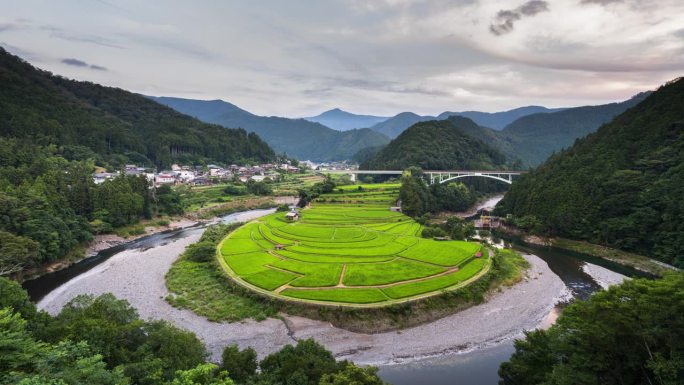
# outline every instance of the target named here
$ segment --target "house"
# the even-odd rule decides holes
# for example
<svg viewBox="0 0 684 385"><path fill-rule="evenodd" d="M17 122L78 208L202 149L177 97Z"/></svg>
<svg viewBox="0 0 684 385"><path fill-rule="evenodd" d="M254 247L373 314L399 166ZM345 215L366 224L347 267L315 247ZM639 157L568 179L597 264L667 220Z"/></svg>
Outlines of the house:
<svg viewBox="0 0 684 385"><path fill-rule="evenodd" d="M210 181L205 177L197 177L193 179L192 179L191 183L196 186L200 186L209 185L210 183Z"/></svg>
<svg viewBox="0 0 684 385"><path fill-rule="evenodd" d="M263 182L267 177L263 175L252 175L250 179L255 181L256 182Z"/></svg>
<svg viewBox="0 0 684 385"><path fill-rule="evenodd" d="M195 174L193 171L189 170L180 170L176 171L176 175L184 182L188 182L193 180L195 178Z"/></svg>
<svg viewBox="0 0 684 385"><path fill-rule="evenodd" d="M164 184L175 184L176 182L176 176L174 173L168 172L163 172L158 174L157 174L155 178L155 183L159 185Z"/></svg>
<svg viewBox="0 0 684 385"><path fill-rule="evenodd" d="M286 217L286 220L291 221L295 221L299 220L300 215L299 214L296 210L293 209L292 211L287 213L285 217Z"/></svg>
<svg viewBox="0 0 684 385"><path fill-rule="evenodd" d="M280 244L276 244L275 246L275 250L282 250L284 249L284 245Z"/></svg>
<svg viewBox="0 0 684 385"><path fill-rule="evenodd" d="M117 174L104 172L102 173L95 173L93 176L93 180L95 184L101 184L108 180L112 179L117 176L115 175Z"/></svg>

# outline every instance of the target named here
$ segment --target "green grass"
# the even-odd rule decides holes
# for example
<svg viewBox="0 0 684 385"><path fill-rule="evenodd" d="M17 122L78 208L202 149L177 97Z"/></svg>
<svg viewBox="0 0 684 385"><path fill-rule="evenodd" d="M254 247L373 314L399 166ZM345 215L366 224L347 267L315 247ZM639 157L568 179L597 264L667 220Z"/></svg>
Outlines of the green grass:
<svg viewBox="0 0 684 385"><path fill-rule="evenodd" d="M437 277L433 279L423 281L408 283L380 289L389 297L395 299L403 298L431 292L453 286L470 278L482 269L482 268L487 261L484 257L479 259L475 259L457 271Z"/></svg>
<svg viewBox="0 0 684 385"><path fill-rule="evenodd" d="M279 270L269 269L264 270L250 275L242 276L243 279L251 284L266 290L273 290L293 280L299 276Z"/></svg>
<svg viewBox="0 0 684 385"><path fill-rule="evenodd" d="M343 186L341 191L325 194L310 207L302 211L300 221L287 222L282 212L263 217L240 228L224 239L220 246L220 253L228 268L245 283L269 291L285 286L276 296L352 304L383 303L440 290L478 274L485 264L470 259L481 248L480 244L456 241L437 241L419 238L422 226L403 214L388 210L396 199L399 185L378 184L374 185L363 185L360 191L357 186ZM458 267L458 273L443 274Z"/></svg>
<svg viewBox="0 0 684 385"><path fill-rule="evenodd" d="M166 275L166 284L171 294L166 297L166 301L176 308L187 309L212 321L238 321L248 318L253 318L257 320L261 320L275 315L277 311L273 306L246 295L242 292L247 289L236 288L235 284L231 284L229 279L215 261L205 262L196 262L182 255L172 266Z"/></svg>
<svg viewBox="0 0 684 385"><path fill-rule="evenodd" d="M302 299L321 301L353 303L360 303L360 304L381 302L387 300L387 297L378 289L373 288L369 289L362 289L336 288L334 289L309 290L286 289L281 293L285 296Z"/></svg>
<svg viewBox="0 0 684 385"><path fill-rule="evenodd" d="M411 261L402 259L397 259L389 262L358 264L348 264L344 278L344 284L350 286L366 286L387 284L426 277L444 272L446 268Z"/></svg>

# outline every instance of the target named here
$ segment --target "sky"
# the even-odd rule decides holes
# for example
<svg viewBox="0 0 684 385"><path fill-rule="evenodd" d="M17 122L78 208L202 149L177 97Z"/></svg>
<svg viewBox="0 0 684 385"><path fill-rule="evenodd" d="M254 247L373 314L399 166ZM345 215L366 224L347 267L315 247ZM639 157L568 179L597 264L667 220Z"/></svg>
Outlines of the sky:
<svg viewBox="0 0 684 385"><path fill-rule="evenodd" d="M433 0L310 0L122 1L108 0L18 1L0 0L0 45L38 67L71 78L90 81L149 95L226 100L256 114L295 117L310 116L335 107L357 113L390 116L405 110L432 116L444 111L499 111L526 105L557 107L598 104L622 100L684 75L684 0Z"/></svg>

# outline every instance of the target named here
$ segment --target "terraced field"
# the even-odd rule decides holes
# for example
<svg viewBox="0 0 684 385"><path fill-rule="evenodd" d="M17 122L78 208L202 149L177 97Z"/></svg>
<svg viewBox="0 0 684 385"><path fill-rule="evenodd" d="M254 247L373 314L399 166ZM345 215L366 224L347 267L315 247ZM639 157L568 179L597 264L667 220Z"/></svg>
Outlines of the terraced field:
<svg viewBox="0 0 684 385"><path fill-rule="evenodd" d="M488 269L490 261L480 244L460 241L440 241L420 238L422 226L406 215L388 210L398 196L398 185L363 185L360 190L357 186L346 186L334 193L322 195L311 207L301 211L301 220L294 222L287 221L284 213L275 213L244 225L222 241L218 250L219 259L225 271L239 284L268 295L300 301L351 306L375 306L406 301L463 286L476 279Z"/></svg>

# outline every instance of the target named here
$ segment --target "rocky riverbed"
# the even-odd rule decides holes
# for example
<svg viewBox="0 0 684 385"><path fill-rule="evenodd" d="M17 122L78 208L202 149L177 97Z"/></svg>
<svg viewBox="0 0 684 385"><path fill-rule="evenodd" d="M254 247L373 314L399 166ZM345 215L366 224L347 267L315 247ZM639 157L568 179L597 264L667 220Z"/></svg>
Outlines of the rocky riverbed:
<svg viewBox="0 0 684 385"><path fill-rule="evenodd" d="M253 346L261 357L303 338L315 338L341 359L349 359L362 364L391 364L494 345L521 335L523 331L535 328L540 325L566 291L565 285L548 267L545 262L533 255L524 256L532 264L526 278L514 286L492 294L487 302L433 322L400 331L374 334L355 333L334 327L327 323L283 314L283 320L271 318L261 322L250 320L238 323L214 323L187 310L174 309L163 298L169 293L165 285L164 275L186 246L199 240L200 232L194 232L189 236L146 250L127 250L115 255L100 265L57 288L39 302L39 307L55 315L71 299L80 294L100 294L110 292L119 298L126 299L137 309L143 318L164 319L195 333L203 340L215 360L219 359L222 349L227 345L236 343L242 347ZM267 209L238 216L237 221L246 221L269 212Z"/></svg>

